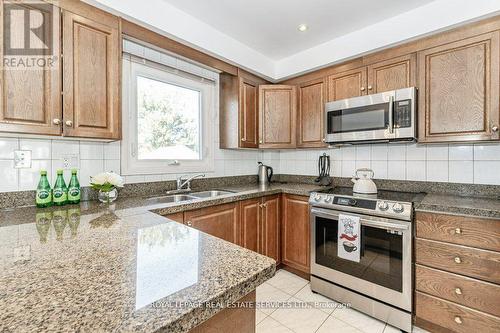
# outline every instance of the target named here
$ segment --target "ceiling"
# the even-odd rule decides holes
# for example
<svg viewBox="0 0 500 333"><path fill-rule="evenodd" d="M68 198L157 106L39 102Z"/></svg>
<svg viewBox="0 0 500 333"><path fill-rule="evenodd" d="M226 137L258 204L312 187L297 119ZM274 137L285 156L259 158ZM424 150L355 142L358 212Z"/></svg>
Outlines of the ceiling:
<svg viewBox="0 0 500 333"><path fill-rule="evenodd" d="M241 42L269 58L273 60L279 60L346 34L352 32L429 3L434 0L376 0L257 0L162 0ZM307 24L309 29L305 32L299 32L297 26L303 23Z"/></svg>

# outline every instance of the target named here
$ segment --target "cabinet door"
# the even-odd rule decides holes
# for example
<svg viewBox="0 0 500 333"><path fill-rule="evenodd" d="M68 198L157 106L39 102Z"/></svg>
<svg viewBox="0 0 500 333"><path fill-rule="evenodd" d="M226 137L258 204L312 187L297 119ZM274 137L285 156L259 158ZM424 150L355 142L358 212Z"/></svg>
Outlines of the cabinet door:
<svg viewBox="0 0 500 333"><path fill-rule="evenodd" d="M299 86L299 98L298 121L298 130L297 147L321 147L325 146L324 139L324 119L325 89L326 85L324 79L321 79L305 83Z"/></svg>
<svg viewBox="0 0 500 333"><path fill-rule="evenodd" d="M368 66L368 94L372 94L377 93L415 86L416 62L416 54L412 54L382 61Z"/></svg>
<svg viewBox="0 0 500 333"><path fill-rule="evenodd" d="M294 148L296 144L296 87L284 85L261 85L259 88L259 120L260 124L259 129L259 148Z"/></svg>
<svg viewBox="0 0 500 333"><path fill-rule="evenodd" d="M259 252L260 248L259 243L259 234L261 223L261 198L256 198L243 201L240 204L240 215L241 237L240 245L255 252Z"/></svg>
<svg viewBox="0 0 500 333"><path fill-rule="evenodd" d="M500 73L499 32L495 31L432 48L417 53L419 98L419 142L439 142L485 140L499 140L499 81Z"/></svg>
<svg viewBox="0 0 500 333"><path fill-rule="evenodd" d="M41 25L39 33L46 35L50 33L52 37L53 47L51 54L46 56L55 56L55 61L49 66L37 68L32 66L28 67L18 66L14 69L9 69L10 59L15 60L27 57L23 56L10 58L9 54L5 54L4 41L0 41L0 55L2 56L0 86L0 131L7 132L25 133L47 135L61 135L60 119L62 118L61 106L60 53L60 38L59 13L58 9L47 11L47 7L37 7L36 4L22 3L17 4L8 3L14 11L18 6L20 10L36 10L41 13L45 22L52 21L53 25L51 30L48 24ZM24 40L24 22L15 22L24 18L24 16L12 15L11 27L21 27L21 29L10 31L11 42ZM0 27L4 28L3 0L0 4ZM2 29L1 35L5 34Z"/></svg>
<svg viewBox="0 0 500 333"><path fill-rule="evenodd" d="M184 219L187 225L214 236L236 244L239 242L239 231L238 224L239 218L238 203L232 203L211 207L209 207L197 210L185 212Z"/></svg>
<svg viewBox="0 0 500 333"><path fill-rule="evenodd" d="M328 101L340 100L353 97L361 96L366 94L366 84L367 80L366 67L361 68L352 70L332 75L328 77Z"/></svg>
<svg viewBox="0 0 500 333"><path fill-rule="evenodd" d="M112 21L109 25L96 22L64 10L63 15L63 86L64 97L63 101L64 131L64 136L116 139L120 139L120 77L121 45L117 19L115 27Z"/></svg>
<svg viewBox="0 0 500 333"><path fill-rule="evenodd" d="M184 213L182 212L177 212L179 213L174 213L167 215L165 215L165 217L173 221L181 223L184 223Z"/></svg>
<svg viewBox="0 0 500 333"><path fill-rule="evenodd" d="M277 195L264 198L262 213L263 216L262 221L261 244L261 249L259 252L274 259L279 263L280 255L279 237L280 227L280 197Z"/></svg>
<svg viewBox="0 0 500 333"><path fill-rule="evenodd" d="M282 238L282 251L281 255L282 263L306 273L310 272L310 230L309 211L308 198L299 196L285 195L283 198Z"/></svg>
<svg viewBox="0 0 500 333"><path fill-rule="evenodd" d="M239 118L240 136L241 141L240 146L243 148L258 148L258 118L257 103L258 89L257 84L241 76L240 82Z"/></svg>

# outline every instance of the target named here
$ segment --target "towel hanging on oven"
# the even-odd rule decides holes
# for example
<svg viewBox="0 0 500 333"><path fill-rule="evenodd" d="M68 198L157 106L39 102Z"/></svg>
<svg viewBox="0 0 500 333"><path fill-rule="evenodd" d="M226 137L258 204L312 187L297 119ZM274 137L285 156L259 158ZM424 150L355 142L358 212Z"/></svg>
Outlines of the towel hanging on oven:
<svg viewBox="0 0 500 333"><path fill-rule="evenodd" d="M360 260L360 219L358 216L354 216L341 214L340 213L338 221L338 245L337 254L340 258L357 262L361 261Z"/></svg>

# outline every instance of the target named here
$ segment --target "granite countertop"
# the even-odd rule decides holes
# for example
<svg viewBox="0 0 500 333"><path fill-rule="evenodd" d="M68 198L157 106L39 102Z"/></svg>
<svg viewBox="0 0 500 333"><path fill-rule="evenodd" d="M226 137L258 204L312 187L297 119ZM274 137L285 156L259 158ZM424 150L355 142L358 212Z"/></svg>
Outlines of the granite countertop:
<svg viewBox="0 0 500 333"><path fill-rule="evenodd" d="M217 302L221 304L236 301L273 276L275 271L275 260L169 220L161 215L267 195L282 193L306 195L320 187L306 184L274 184L264 187L253 185L224 188L238 192L214 198L193 200L175 204L160 203L154 198L120 198L110 206L92 202L42 209L28 207L0 210L0 331L50 331L59 332L79 330L91 331L150 332L156 331L185 332L211 317L221 309L199 305L205 302Z"/></svg>
<svg viewBox="0 0 500 333"><path fill-rule="evenodd" d="M415 209L418 211L426 211L448 213L468 215L493 218L500 218L500 199L492 198L470 197L466 197L453 195L439 194L427 194L420 203L416 205Z"/></svg>

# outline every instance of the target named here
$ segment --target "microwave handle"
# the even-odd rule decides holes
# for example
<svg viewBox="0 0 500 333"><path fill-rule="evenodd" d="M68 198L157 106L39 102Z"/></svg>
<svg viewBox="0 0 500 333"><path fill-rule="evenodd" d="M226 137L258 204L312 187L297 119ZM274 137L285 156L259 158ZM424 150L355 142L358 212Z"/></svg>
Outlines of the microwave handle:
<svg viewBox="0 0 500 333"><path fill-rule="evenodd" d="M393 116L394 118L393 107L393 95L389 96L389 108L388 112L389 116L389 122L388 129L390 134L393 134L394 132L394 123Z"/></svg>
<svg viewBox="0 0 500 333"><path fill-rule="evenodd" d="M404 231L409 229L407 225L386 222L380 221L371 220L360 218L361 225L373 227L382 229L393 230ZM313 215L322 215L326 217L330 217L336 219L340 218L338 213L333 213L326 211L322 209L318 209L312 208L310 213Z"/></svg>

